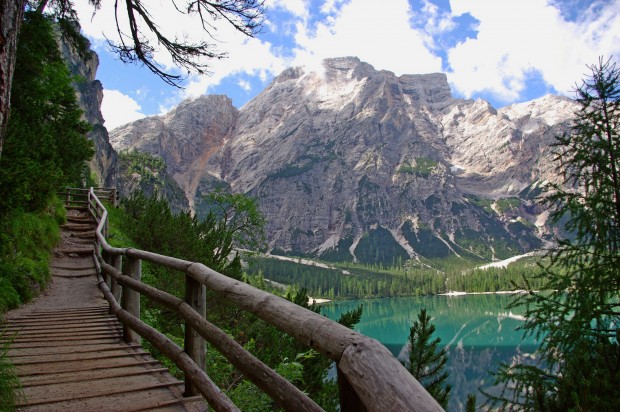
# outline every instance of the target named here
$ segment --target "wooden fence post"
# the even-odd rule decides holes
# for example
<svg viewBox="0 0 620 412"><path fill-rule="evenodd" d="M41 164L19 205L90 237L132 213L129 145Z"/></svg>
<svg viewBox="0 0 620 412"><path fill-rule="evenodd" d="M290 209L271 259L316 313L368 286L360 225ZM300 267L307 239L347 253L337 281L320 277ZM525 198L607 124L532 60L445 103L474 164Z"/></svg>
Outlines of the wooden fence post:
<svg viewBox="0 0 620 412"><path fill-rule="evenodd" d="M121 299L121 294L122 288L111 275L106 277L106 282L112 294L118 303ZM111 264L114 268L120 271L122 270L122 255L112 255ZM109 313L113 315L113 310L110 305L110 309Z"/></svg>
<svg viewBox="0 0 620 412"><path fill-rule="evenodd" d="M205 371L206 361L206 351L205 340L192 328L186 322L185 327L185 339L184 343L185 351L198 366ZM185 275L186 282L185 301L190 306L203 318L206 316L206 286L187 275ZM184 396L190 396L199 395L200 393L187 377L185 379L185 391Z"/></svg>
<svg viewBox="0 0 620 412"><path fill-rule="evenodd" d="M122 293L121 304L122 308L132 315L140 319L140 293L125 286ZM122 270L123 274L139 281L141 280L141 259L126 257L126 261L123 265ZM132 343L141 344L141 338L139 334L128 327L124 325L123 328L123 335L126 343Z"/></svg>
<svg viewBox="0 0 620 412"><path fill-rule="evenodd" d="M111 264L112 260L112 256L108 254L105 250L101 250L101 255L105 263L110 264ZM110 282L111 276L108 275L104 272L102 272L104 278L109 287L110 286ZM98 251L99 245L97 240L95 246Z"/></svg>
<svg viewBox="0 0 620 412"><path fill-rule="evenodd" d="M366 412L367 410L358 396L354 390L354 389L342 371L337 367L337 379L339 391L340 409L341 412Z"/></svg>
<svg viewBox="0 0 620 412"><path fill-rule="evenodd" d="M116 188L112 188L110 194L110 200L114 208L118 207L117 200L117 190Z"/></svg>

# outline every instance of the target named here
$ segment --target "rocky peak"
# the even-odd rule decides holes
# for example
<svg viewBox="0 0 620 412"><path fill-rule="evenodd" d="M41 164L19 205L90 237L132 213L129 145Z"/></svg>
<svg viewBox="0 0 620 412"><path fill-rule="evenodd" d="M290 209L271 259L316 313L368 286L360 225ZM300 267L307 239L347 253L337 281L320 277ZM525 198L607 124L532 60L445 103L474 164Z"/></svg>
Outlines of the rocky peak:
<svg viewBox="0 0 620 412"><path fill-rule="evenodd" d="M346 79L351 79L360 80L369 77L375 73L375 69L369 64L361 61L356 57L342 57L340 58L330 58L322 61L322 65L324 70L323 77L324 81L328 83L335 81L337 82Z"/></svg>
<svg viewBox="0 0 620 412"><path fill-rule="evenodd" d="M536 125L545 125L550 127L566 121L567 115L574 113L577 107L571 99L563 96L550 95L546 95L542 97L528 102L514 104L500 109L500 113L504 114L514 122L527 129L531 129ZM534 125L524 126L531 119L537 119Z"/></svg>
<svg viewBox="0 0 620 412"><path fill-rule="evenodd" d="M447 80L447 76L443 73L434 73L430 74L419 74L413 75L409 74L400 76L399 81L402 91L411 97L414 102L419 102L422 104L427 104L439 108L453 101L451 91Z"/></svg>
<svg viewBox="0 0 620 412"><path fill-rule="evenodd" d="M146 118L120 127L111 132L111 142L117 150L137 150L147 152L165 159L168 172L179 184L186 194L191 206L194 206L194 199L208 162L220 150L226 139L230 138L238 117L238 111L232 104L232 100L224 95L209 95L185 100L165 115ZM222 171L227 168L222 166Z"/></svg>
<svg viewBox="0 0 620 412"><path fill-rule="evenodd" d="M267 223L271 249L299 255L319 255L323 258L390 264L396 259L445 257L451 255L492 258L521 253L537 246L536 226L540 221L536 207L517 200L491 207L498 198L518 196L523 190L552 175L553 167L545 149L555 134L564 130L571 115L570 102L553 96L497 110L484 100L464 100L452 98L445 73L396 75L388 71L380 71L352 56L324 60L319 71L306 67L289 68L273 80L267 88L238 111L224 96L206 96L181 104L165 116L144 119L112 132L115 147L132 147L161 156L194 207L209 187L224 185L257 198ZM389 256L382 255L388 248Z"/></svg>
<svg viewBox="0 0 620 412"><path fill-rule="evenodd" d="M574 111L574 102L567 98L549 95L532 101L513 105L497 110L484 100L464 101L454 105L445 114L442 121L444 134L451 149L450 162L458 172L458 182L464 191L475 194L484 194L495 198L515 195L538 179L554 181L557 177L551 155L548 148L556 135L565 131Z"/></svg>

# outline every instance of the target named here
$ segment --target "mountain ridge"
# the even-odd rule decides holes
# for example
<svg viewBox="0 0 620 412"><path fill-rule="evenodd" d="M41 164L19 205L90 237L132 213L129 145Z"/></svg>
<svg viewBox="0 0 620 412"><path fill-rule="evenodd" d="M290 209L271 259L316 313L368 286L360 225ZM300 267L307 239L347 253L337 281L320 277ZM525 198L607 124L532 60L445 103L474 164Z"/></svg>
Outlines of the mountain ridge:
<svg viewBox="0 0 620 412"><path fill-rule="evenodd" d="M277 253L319 257L326 260L347 260L391 266L408 259L425 260L454 256L489 260L527 252L538 247L550 229L545 226L544 212L531 199L540 182L558 179L547 147L555 134L565 131L571 117L572 101L552 95L528 102L495 109L483 100L454 99L445 74L401 75L378 70L354 57L323 60L323 72L291 67L276 77L266 89L238 110L227 97L211 95L185 101L166 115L143 119L112 131L110 141L117 150L137 149L164 158L169 172L185 192L194 211L201 215L203 193L221 186L256 197L266 219L270 251Z"/></svg>

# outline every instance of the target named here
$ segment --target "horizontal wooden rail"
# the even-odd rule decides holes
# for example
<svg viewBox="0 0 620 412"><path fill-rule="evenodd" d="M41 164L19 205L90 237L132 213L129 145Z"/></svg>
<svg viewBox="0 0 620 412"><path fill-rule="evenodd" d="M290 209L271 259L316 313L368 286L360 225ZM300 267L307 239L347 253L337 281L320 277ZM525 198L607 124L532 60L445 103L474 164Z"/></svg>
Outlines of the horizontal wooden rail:
<svg viewBox="0 0 620 412"><path fill-rule="evenodd" d="M95 263L98 269L98 276L99 286L103 293L105 298L110 305L111 311L123 324L129 326L135 331L148 340L161 352L174 362L186 375L192 376L193 384L199 387L200 392L217 411L236 411L240 410L234 404L213 382L208 376L186 353L163 334L140 320L140 319L121 307L111 292L101 274L101 268L98 264L100 260L95 256ZM123 278L123 274L119 273L118 276Z"/></svg>
<svg viewBox="0 0 620 412"><path fill-rule="evenodd" d="M87 188L72 188L70 187L57 194L65 196L65 200L71 204L75 199L80 198L89 198L91 190L92 189L96 196L107 200L111 202L114 207L118 207L119 198L118 195L118 190L115 188L99 187L89 189Z"/></svg>
<svg viewBox="0 0 620 412"><path fill-rule="evenodd" d="M270 369L265 371L260 362L220 330L205 320L200 308L204 295L197 289L194 297L189 294L184 301L142 283L129 271L121 270L121 259L131 262L147 261L185 274L187 285L203 285L233 304L255 315L336 362L337 368L341 411L443 411L438 403L382 344L291 302L221 274L201 264L137 249L112 247L106 242L107 222L107 211L91 188L88 202L90 213L98 222L96 234L97 252L107 259L100 258L102 271L108 278L99 280L106 299L116 302L110 309L120 314L119 319L146 339L156 335L143 326L138 326L139 315L117 305L118 297L113 290L122 288L122 294L139 293L180 314L186 321L186 353L198 358L204 355L204 346L200 349L201 339L187 338L194 331L213 345L246 377L287 410L317 410L318 406L289 383L285 383ZM189 373L191 384L198 386L200 379ZM193 359L199 369L204 368L204 359ZM202 390L198 388L215 410L220 410Z"/></svg>
<svg viewBox="0 0 620 412"><path fill-rule="evenodd" d="M126 276L112 266L103 262L100 254L98 258L101 265L102 271L118 282L121 286L130 288L178 314L194 328L198 330L201 336L209 342L225 356L234 367L253 382L286 410L311 411L318 411L323 410L297 388L258 359L252 355L227 334L199 315L183 300L174 296Z"/></svg>

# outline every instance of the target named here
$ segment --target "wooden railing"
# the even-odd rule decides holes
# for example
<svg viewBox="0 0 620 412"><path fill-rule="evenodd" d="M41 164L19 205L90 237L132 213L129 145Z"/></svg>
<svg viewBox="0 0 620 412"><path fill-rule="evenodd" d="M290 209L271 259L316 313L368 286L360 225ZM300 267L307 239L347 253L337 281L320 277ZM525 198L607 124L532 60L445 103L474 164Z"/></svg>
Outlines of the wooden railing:
<svg viewBox="0 0 620 412"><path fill-rule="evenodd" d="M139 342L143 337L176 364L185 373L186 397L200 393L216 411L239 410L212 381L205 371L205 340L212 344L234 367L287 411L317 411L322 410L314 401L247 351L224 332L205 319L205 305L206 287L215 292L229 302L255 315L336 362L341 411L442 411L441 407L384 346L376 341L284 299L223 275L201 264L137 249L112 247L106 242L107 211L98 198L95 191L91 189L88 193L87 207L97 222L95 261L98 269L99 285L110 306L110 312L116 315L124 327L124 337L127 342ZM161 333L140 320L140 294L179 314L185 320L185 335L184 348L180 348ZM140 282L142 260L184 273L186 284L186 295L184 300Z"/></svg>
<svg viewBox="0 0 620 412"><path fill-rule="evenodd" d="M92 189L97 197L109 201L114 207L118 207L119 196L116 188L97 187L89 189L83 188L68 188L64 191L60 192L59 195L64 196L66 205L82 206L86 204L86 201L90 191Z"/></svg>

